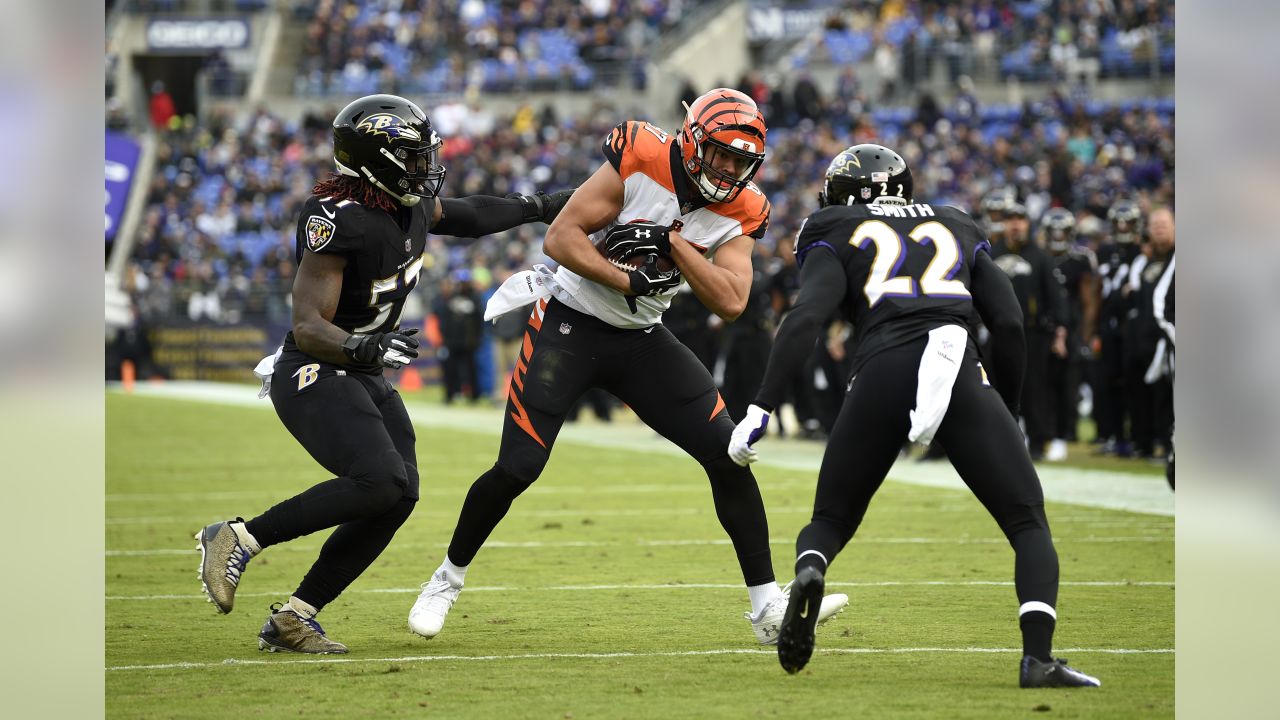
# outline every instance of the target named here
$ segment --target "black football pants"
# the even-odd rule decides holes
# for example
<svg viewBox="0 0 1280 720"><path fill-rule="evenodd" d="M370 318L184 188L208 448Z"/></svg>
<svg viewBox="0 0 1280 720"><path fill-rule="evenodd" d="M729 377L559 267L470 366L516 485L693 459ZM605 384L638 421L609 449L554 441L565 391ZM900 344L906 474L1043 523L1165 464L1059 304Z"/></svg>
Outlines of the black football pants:
<svg viewBox="0 0 1280 720"><path fill-rule="evenodd" d="M498 460L492 468L477 479L467 494L447 555L457 565L468 565L516 498L538 478L548 460L553 444L568 412L588 388L600 387L626 403L647 425L680 447L701 465L709 478L717 516L730 538L748 586L774 581L766 517L757 483L749 469L737 466L726 455L734 425L706 367L662 325L632 330L620 329L552 300L539 303L532 313L512 378Z"/></svg>
<svg viewBox="0 0 1280 720"><path fill-rule="evenodd" d="M334 477L272 507L247 523L247 529L264 548L336 526L294 595L318 609L332 601L377 558L412 511L419 496L414 430L399 394L383 376L349 372L296 351L282 354L272 378L271 399L283 424L316 461Z"/></svg>
<svg viewBox="0 0 1280 720"><path fill-rule="evenodd" d="M971 343L953 388L950 405L934 441L941 444L957 472L998 524L1015 551L1015 584L1019 603L1038 601L1055 606L1058 586L1058 561L1044 511L1042 489L1017 425L996 390L986 383ZM909 411L915 407L918 365L926 341L922 340L881 352L866 361L853 380L827 446L819 475L812 520L797 537L797 556L810 549L820 552L829 565L852 537L862 521L870 501L894 463L910 429Z"/></svg>

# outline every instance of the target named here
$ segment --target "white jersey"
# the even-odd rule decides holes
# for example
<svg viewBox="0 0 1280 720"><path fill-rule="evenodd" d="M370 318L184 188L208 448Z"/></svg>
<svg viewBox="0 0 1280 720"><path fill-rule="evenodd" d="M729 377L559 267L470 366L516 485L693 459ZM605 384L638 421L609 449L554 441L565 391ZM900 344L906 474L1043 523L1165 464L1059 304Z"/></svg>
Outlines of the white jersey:
<svg viewBox="0 0 1280 720"><path fill-rule="evenodd" d="M694 208L692 203L682 210L677 181L684 181L678 146L667 133L647 123L632 121L617 126L603 144L605 155L622 176L625 190L622 210L612 224L590 236L592 243L599 243L613 226L641 219L668 226L677 219L685 223L680 235L694 245L710 260L725 242L742 235L761 238L767 225L770 205L762 192L752 183L731 201ZM644 328L658 323L679 288L674 288L660 295L636 298L638 309L633 315L623 294L613 289L581 276L561 266L555 274L554 293L559 300L575 310L594 316L616 327L627 329ZM697 193L690 182L684 182L691 193Z"/></svg>

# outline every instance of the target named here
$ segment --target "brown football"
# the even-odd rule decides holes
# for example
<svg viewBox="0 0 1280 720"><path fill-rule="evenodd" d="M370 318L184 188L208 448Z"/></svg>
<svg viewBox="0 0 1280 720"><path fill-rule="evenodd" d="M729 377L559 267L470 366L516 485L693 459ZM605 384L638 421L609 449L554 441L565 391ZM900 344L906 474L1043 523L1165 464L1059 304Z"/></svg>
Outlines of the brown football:
<svg viewBox="0 0 1280 720"><path fill-rule="evenodd" d="M635 255L618 261L610 260L611 263L620 268L626 270L635 269L641 266L645 261L646 255ZM675 267L675 263L669 256L663 255L659 255L657 264L658 268L661 272L668 272ZM602 257L609 258L604 250L604 244L603 241L595 246Z"/></svg>

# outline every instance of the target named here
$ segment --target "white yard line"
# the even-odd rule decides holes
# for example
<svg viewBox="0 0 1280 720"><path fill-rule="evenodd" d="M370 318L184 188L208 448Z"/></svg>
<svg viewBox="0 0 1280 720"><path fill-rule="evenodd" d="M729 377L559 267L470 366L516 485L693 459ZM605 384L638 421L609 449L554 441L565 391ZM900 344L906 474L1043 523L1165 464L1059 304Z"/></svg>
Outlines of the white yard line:
<svg viewBox="0 0 1280 720"><path fill-rule="evenodd" d="M1043 464L1037 467L1047 501L1164 516L1174 515L1174 496L1161 476L1057 467ZM644 426L632 423L584 424L569 423L558 436L561 441L582 445L683 456L682 451ZM134 392L135 396L157 397L270 409L270 402L256 399L256 388L250 385L190 382L167 382L162 384L140 383ZM411 402L406 405L415 424L421 427L438 427L491 435L501 434L503 414L497 409L447 407ZM784 441L770 436L761 447L761 465L804 471L807 488L811 484L821 462L822 446L812 442ZM965 490L964 485L949 464L937 462L919 463L912 460L895 463L888 480L923 486ZM705 487L698 483L670 487L705 492ZM107 495L108 502L123 496ZM156 495L154 499L166 499L173 496ZM590 492L600 492L601 488L591 488Z"/></svg>
<svg viewBox="0 0 1280 720"><path fill-rule="evenodd" d="M162 664L107 666L106 671L150 671L176 669L207 669L221 667L268 665L378 663L450 662L559 659L600 659L709 656L724 655L776 655L775 649L746 649L726 648L722 649L661 652L564 653L533 653L502 655L452 655L367 658L348 657L284 658L277 660L242 660L229 658L219 662L183 662ZM993 654L1019 655L1022 650L1014 648L922 648L821 648L816 651L821 654L902 654L925 653ZM1056 651L1063 654L1171 654L1175 652L1174 648L1141 649L1119 648L1067 648Z"/></svg>
<svg viewBox="0 0 1280 720"><path fill-rule="evenodd" d="M563 585L539 587L469 586L465 588L467 593L504 591L517 592L559 591L578 592L621 590L737 589L742 590L741 584L703 583L668 583L661 584ZM831 582L825 583L828 588L894 587L1013 587L1013 581L985 581L981 580L959 581L934 580L930 581L899 581ZM1139 581L1118 580L1114 581L1061 581L1060 586L1099 587L1174 587L1173 581ZM204 600L205 596L201 594L160 594L162 595L106 596L106 601ZM348 589L345 594L414 594L420 591L419 587ZM271 592L238 593L237 598L288 596L289 590Z"/></svg>

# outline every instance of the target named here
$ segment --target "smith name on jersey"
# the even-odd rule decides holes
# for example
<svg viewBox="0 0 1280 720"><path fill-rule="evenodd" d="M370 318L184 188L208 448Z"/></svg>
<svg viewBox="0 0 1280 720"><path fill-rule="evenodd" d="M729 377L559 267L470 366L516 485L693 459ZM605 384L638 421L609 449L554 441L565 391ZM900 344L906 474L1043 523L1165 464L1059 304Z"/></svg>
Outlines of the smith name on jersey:
<svg viewBox="0 0 1280 720"><path fill-rule="evenodd" d="M330 198L311 197L304 206L298 224L296 240L296 258L300 264L306 252L343 255L346 259L340 296L332 323L350 333L372 334L397 329L406 298L416 285L423 262L425 245L434 205L434 198L400 211L409 214L409 228L405 230L387 212L367 208L351 199L333 203ZM352 370L376 374L382 371L380 365L362 366L345 365ZM283 342L286 352L298 349L290 331Z"/></svg>
<svg viewBox="0 0 1280 720"><path fill-rule="evenodd" d="M679 146L668 133L646 122L629 121L616 126L603 143L603 154L621 176L625 190L622 210L613 223L590 236L592 243L600 242L612 227L639 219L667 225L678 219L685 224L680 234L711 260L721 245L739 236L764 237L771 205L758 187L751 183L730 202L713 204L704 198L683 169ZM637 298L638 311L633 314L622 294L562 267L556 272L557 298L573 309L592 315L616 327L627 329L648 327L660 322L678 289L656 296Z"/></svg>
<svg viewBox="0 0 1280 720"><path fill-rule="evenodd" d="M848 275L843 313L856 326L857 348L853 361L855 371L868 356L913 340L944 324L966 326L973 306L969 289L971 273L978 252L989 252L989 244L970 216L953 207L922 204L896 205L879 203L870 205L830 206L811 215L800 229L794 249L801 263L812 252L833 251Z"/></svg>

